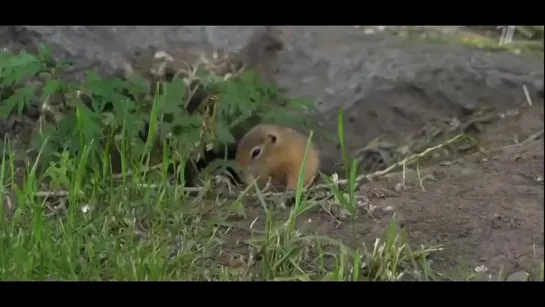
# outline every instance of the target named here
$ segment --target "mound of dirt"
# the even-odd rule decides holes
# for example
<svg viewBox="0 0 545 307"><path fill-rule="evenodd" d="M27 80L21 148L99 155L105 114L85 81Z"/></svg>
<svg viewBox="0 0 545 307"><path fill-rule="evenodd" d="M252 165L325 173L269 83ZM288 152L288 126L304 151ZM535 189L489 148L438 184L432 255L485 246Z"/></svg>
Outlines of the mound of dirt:
<svg viewBox="0 0 545 307"><path fill-rule="evenodd" d="M128 55L138 49L153 46L157 48L203 46L232 52L243 51L247 61L260 68L291 95L309 97L315 100L323 112L317 120L326 131L335 131L337 109L343 107L350 118L345 127L350 152L359 149L380 134L395 134L414 131L427 122L446 117L456 117L463 113L487 105L501 110L520 105L526 100L521 85L526 85L533 100L538 99L538 92L543 90L543 60L525 58L507 53L491 54L458 46L429 44L409 41L384 33L370 35L353 27L310 26L302 27L274 27L274 32L285 44L279 58L271 58L263 50L271 39L263 27L137 27L125 26L103 27L81 26L45 27L31 26L13 26L0 28L0 48L36 50L38 43L45 43L51 46L56 57L73 60L74 64L70 77L81 78L85 70L93 68L107 75L121 68ZM338 158L337 144L324 133L319 141L324 150L324 165L335 165ZM261 40L256 34L263 33ZM332 172L337 169L325 169Z"/></svg>

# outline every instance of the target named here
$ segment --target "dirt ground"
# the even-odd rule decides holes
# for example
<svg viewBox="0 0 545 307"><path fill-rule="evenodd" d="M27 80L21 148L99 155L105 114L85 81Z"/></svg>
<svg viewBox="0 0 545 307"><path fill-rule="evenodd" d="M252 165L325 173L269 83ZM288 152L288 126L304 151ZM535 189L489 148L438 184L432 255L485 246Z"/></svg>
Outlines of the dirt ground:
<svg viewBox="0 0 545 307"><path fill-rule="evenodd" d="M543 105L523 109L520 118L503 120L485 130L484 137L492 139L487 148L497 148L486 158L479 154L465 157L444 165L437 165L424 170L422 176L431 175L431 180L423 181L423 192L415 172L410 172L406 179L405 190L397 193L395 186L402 181L401 173L364 186L361 192L369 197L379 193L385 196L372 198L372 204L381 208L393 208L401 226L408 232L412 244L442 244L446 250L434 255L436 269L451 270L465 265L472 269L483 265L491 272L498 272L502 265L506 272L511 273L520 270L535 272L538 264L543 261L544 223L543 213L544 193L543 185L544 167L544 138L513 146L512 135L519 134L521 141L530 135L543 130ZM378 219L362 219L359 229L362 236L372 240L389 224L389 216ZM340 236L349 236L350 227L340 227Z"/></svg>
<svg viewBox="0 0 545 307"><path fill-rule="evenodd" d="M369 198L372 205L377 207L376 214L360 216L357 220L357 232L369 247L383 232L394 213L403 229L408 232L410 244L443 244L444 251L433 254L434 267L441 272L463 268L470 270L483 266L496 274L502 267L507 274L522 270L532 273L544 258L544 186L543 97L537 93L543 90L543 60L528 59L510 54L491 55L457 46L410 43L387 35L366 37L355 29L339 30L335 27L284 27L283 32L289 42L274 80L294 95L307 95L317 100L322 112L316 121L323 129L335 134L337 108L343 107L348 120L346 127L349 150L353 153L381 134L399 135L414 132L430 121L458 117L469 109L490 105L500 111L515 109L520 113L485 125L478 137L489 155L472 154L425 168L422 173L429 176L420 184L414 171L408 171L404 189L395 188L403 181L399 172L364 185L359 193ZM303 217L304 227L349 242L353 236L349 221L322 212ZM324 152L325 173L338 171L339 153L338 144L325 138L318 142ZM528 85L533 105L528 107L521 84ZM264 214L260 208L250 209L249 218Z"/></svg>
<svg viewBox="0 0 545 307"><path fill-rule="evenodd" d="M514 144L543 131L543 99L532 93L533 104L530 108L524 99L522 88L507 81L503 86L491 87L489 80L483 83L481 78L472 79L471 73L460 69L472 59L476 61L477 56L472 51L457 58L444 55L458 48L451 46L400 47L406 55L419 51L429 54L426 64L439 80L435 83L424 80L396 83L386 90L371 91L365 95L364 102L356 103L345 109L345 114L353 117L346 126L349 145L355 150L379 134L399 135L405 132L414 131L426 123L444 117L458 117L468 105L491 106L499 110L518 109L520 114L486 125L478 136L484 147L492 150L486 161L481 155L467 156L443 165L435 165L424 170L422 176L431 175L432 180L423 181L424 192L421 188L415 172L408 174L404 191L396 192L396 184L402 182L401 173L363 186L361 193L371 199L373 205L394 213L414 244L442 244L446 250L434 255L435 267L444 271L462 269L471 270L484 265L490 273L498 273L501 267L508 274L521 270L534 273L544 256L543 168L544 145L543 137L518 145ZM377 218L359 217L357 230L368 246L382 233L390 221L391 213ZM350 223L338 224L326 215L314 218L317 231L349 240L352 236ZM518 65L529 65L520 59L512 60L506 55L497 55L500 63L494 68L501 72L501 65ZM325 111L326 119L322 123L329 131L334 131L336 111ZM426 48L443 49L443 63L434 67L434 56ZM404 55L399 53L395 56L398 63ZM333 159L327 161L328 166L333 164ZM335 150L328 147L328 153Z"/></svg>
<svg viewBox="0 0 545 307"><path fill-rule="evenodd" d="M398 225L407 232L409 243L413 246L423 245L428 246L440 244L445 250L431 254L431 267L449 278L464 279L474 273L478 279L487 280L490 276L498 276L499 272L510 274L520 271L535 273L544 256L544 211L544 190L543 186L544 168L543 105L522 108L518 116L504 119L486 128L482 135L489 150L486 155L478 153L422 169L419 177L414 169L406 171L405 182L400 171L363 185L358 195L369 199L369 207L375 207L370 213L362 214L356 219L357 239L371 247L376 239L384 234L394 213ZM340 239L347 244L355 243L351 217L343 217L321 210L317 212L302 215L298 221L300 229ZM264 219L262 209L258 207L248 210L248 220L252 221L257 217ZM517 134L521 143L515 144L512 137ZM479 275L474 271L478 268L487 270ZM405 188L398 188L403 181Z"/></svg>

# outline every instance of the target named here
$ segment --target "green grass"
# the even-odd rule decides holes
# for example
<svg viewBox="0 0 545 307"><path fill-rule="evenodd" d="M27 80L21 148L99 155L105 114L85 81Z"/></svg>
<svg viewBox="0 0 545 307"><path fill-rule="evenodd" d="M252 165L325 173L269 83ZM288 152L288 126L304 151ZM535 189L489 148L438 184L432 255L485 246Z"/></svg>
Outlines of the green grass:
<svg viewBox="0 0 545 307"><path fill-rule="evenodd" d="M457 33L442 33L442 29L447 27L430 27L428 30L421 27L406 26L396 28L390 31L402 37L443 44L457 44L479 49L495 52L505 51L517 54L525 54L543 59L544 45L544 26L515 26L513 41L508 44L499 45L499 38L502 30L494 27L467 27L459 29Z"/></svg>
<svg viewBox="0 0 545 307"><path fill-rule="evenodd" d="M116 180L101 175L100 171L90 172L87 166L90 146L86 146L79 157L72 157L65 151L41 173L37 173L40 154L33 164L28 165L22 184L16 183L16 160L7 140L0 170L0 180L3 192L8 194L0 201L2 211L0 215L0 280L398 280L410 271L413 278L427 278L427 274L414 275L424 268L425 258L433 249L411 250L396 227L395 220L373 247L358 246L354 249L328 237L310 233L302 234L296 225L296 219L319 204L303 197L301 179L294 204L285 220L274 220L277 211L266 196L255 186L256 193L265 213L264 229L253 232L249 229L241 235L229 236L237 228L229 225L228 218L245 211L241 202L244 194L236 199L214 199L207 190L201 190L197 196L188 197L182 186L171 184L162 168L150 173L145 163L131 165L131 178ZM241 249L233 240L244 241ZM355 206L345 202L353 213ZM171 157L165 154L164 161L168 163ZM130 164L123 158L123 165ZM209 180L204 186L212 185Z"/></svg>
<svg viewBox="0 0 545 307"><path fill-rule="evenodd" d="M87 149L83 153L82 162L77 163L67 155L60 155L59 160L48 168L51 181L48 186L64 187L53 191L40 189L43 175L36 173L36 164L30 165L22 185L18 186L10 175L15 166L15 159L9 150L2 160L0 178L4 192L10 192L1 202L2 208L11 207L10 212L1 212L0 225L0 280L397 280L409 271L422 271L422 263L431 250L423 249L412 252L397 230L394 220L383 238L372 248L361 246L353 249L331 238L310 233L304 234L297 229L295 219L317 205L302 198L300 189L286 220L273 220L275 213L263 194L259 197L266 213L265 229L252 234L251 230L233 238L245 242L239 252L230 234L236 228L229 225L228 218L237 212L236 200L219 200L207 197L205 190L194 197L184 196L184 187L173 185L158 173L134 177L118 184L109 178L85 171ZM140 174L141 169L131 169L133 174Z"/></svg>

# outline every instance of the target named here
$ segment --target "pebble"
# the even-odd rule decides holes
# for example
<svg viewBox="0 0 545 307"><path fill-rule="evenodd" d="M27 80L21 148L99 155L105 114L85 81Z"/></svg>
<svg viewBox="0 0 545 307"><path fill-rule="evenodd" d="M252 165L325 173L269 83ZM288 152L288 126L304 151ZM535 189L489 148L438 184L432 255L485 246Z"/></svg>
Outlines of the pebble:
<svg viewBox="0 0 545 307"><path fill-rule="evenodd" d="M508 276L506 281L528 281L529 279L529 275L527 272L523 271L518 271Z"/></svg>

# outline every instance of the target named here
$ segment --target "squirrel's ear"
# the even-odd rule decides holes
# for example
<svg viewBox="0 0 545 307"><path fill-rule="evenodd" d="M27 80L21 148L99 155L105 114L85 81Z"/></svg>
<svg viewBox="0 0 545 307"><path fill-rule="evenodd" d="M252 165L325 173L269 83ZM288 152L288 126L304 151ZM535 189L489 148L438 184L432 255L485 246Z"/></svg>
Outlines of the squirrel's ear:
<svg viewBox="0 0 545 307"><path fill-rule="evenodd" d="M277 140L277 136L273 134L269 133L267 133L267 137L273 145L274 144L275 144Z"/></svg>

